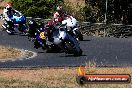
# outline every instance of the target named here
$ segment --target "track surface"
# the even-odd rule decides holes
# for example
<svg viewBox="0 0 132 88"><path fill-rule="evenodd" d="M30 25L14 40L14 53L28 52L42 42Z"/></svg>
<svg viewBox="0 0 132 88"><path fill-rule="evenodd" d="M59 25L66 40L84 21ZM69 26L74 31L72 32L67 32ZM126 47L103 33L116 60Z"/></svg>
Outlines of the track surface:
<svg viewBox="0 0 132 88"><path fill-rule="evenodd" d="M83 41L80 42L80 45L83 51L83 55L79 57L75 57L71 55L67 55L63 53L45 53L43 50L39 49L37 50L33 48L33 43L29 41L28 40L26 36L14 35L6 35L8 34L4 32L0 32L0 45L5 45L22 49L31 50L29 51L37 52L37 57L31 59L25 60L27 59L21 60L1 62L0 63L0 67L21 67L55 67L62 66L60 67L75 66L84 65L90 61L91 63L91 61L95 62L97 66L123 66L132 65L132 40L131 38L127 39L107 38L105 38L91 37L85 36Z"/></svg>

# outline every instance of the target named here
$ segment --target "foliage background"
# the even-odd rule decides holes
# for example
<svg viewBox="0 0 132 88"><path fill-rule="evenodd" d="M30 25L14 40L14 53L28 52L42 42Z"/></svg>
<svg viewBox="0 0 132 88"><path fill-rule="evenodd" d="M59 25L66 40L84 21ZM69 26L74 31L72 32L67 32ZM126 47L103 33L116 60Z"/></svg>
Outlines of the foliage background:
<svg viewBox="0 0 132 88"><path fill-rule="evenodd" d="M14 8L18 10L19 11L20 11L26 15L27 16L34 17L47 18L51 16L54 11L55 8L58 2L59 1L53 0L11 0Z"/></svg>
<svg viewBox="0 0 132 88"><path fill-rule="evenodd" d="M108 4L107 9L107 23L117 23L128 24L132 24L132 0L107 0L108 3L107 4ZM103 22L104 20L104 15L106 11L106 4L106 0L85 0L86 6L84 10L86 17L86 21L97 22Z"/></svg>
<svg viewBox="0 0 132 88"><path fill-rule="evenodd" d="M104 14L106 10L105 9L106 0L11 0L12 4L13 4L14 8L20 11L26 15L32 17L49 18L53 16L53 12L55 11L57 5L59 4L63 5L65 12L66 12L74 16L80 21L88 21L93 23L98 22L104 22ZM107 0L108 2L107 19L107 23L119 23L128 24L132 24L132 0ZM83 4L80 4L81 3Z"/></svg>

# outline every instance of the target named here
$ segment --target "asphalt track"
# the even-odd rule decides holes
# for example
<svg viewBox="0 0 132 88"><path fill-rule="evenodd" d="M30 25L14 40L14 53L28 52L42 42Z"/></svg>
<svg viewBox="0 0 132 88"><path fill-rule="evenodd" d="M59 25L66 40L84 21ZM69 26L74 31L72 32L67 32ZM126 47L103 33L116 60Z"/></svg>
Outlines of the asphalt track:
<svg viewBox="0 0 132 88"><path fill-rule="evenodd" d="M29 50L37 53L37 56L33 58L13 61L0 62L0 66L1 68L22 67L67 67L76 66L85 65L85 63L92 62L96 63L97 66L127 66L132 65L132 38L127 38L129 39L123 38L110 38L96 37L84 36L84 41L82 41L81 40L80 45L83 51L83 55L79 57L75 57L72 55L68 55L64 53L46 53L41 49L36 50L36 49L33 48L33 44L30 40L29 42L26 36L14 35L9 35L5 32L1 31L3 32L0 32L0 45L4 45L14 47L16 48Z"/></svg>

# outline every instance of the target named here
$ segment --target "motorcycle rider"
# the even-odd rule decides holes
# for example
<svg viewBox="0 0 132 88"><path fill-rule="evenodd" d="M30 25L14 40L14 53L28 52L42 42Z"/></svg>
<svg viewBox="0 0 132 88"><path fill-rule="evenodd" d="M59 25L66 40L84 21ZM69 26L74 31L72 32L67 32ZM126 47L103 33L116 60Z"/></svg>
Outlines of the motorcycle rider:
<svg viewBox="0 0 132 88"><path fill-rule="evenodd" d="M46 35L48 36L48 40L51 41L53 41L52 34L52 33L55 28L55 26L60 25L64 19L64 13L63 9L61 5L59 5L58 7L57 5L56 11L57 12L53 13L53 18L50 20L52 21L50 21L45 25L46 31Z"/></svg>
<svg viewBox="0 0 132 88"><path fill-rule="evenodd" d="M43 40L43 37L45 37L45 32L44 24L41 22L37 23L34 18L30 18L32 19L28 21L29 31L28 30L29 35L28 33L28 39L29 37L31 42L32 40L34 43L34 48L38 49L38 48L42 47L43 50L44 48L44 51L47 47L45 38ZM39 36L39 37L38 38L38 36Z"/></svg>
<svg viewBox="0 0 132 88"><path fill-rule="evenodd" d="M22 14L18 11L14 9L13 8L11 4L6 4L3 11L3 16L4 20L9 26L7 30L5 30L9 33L13 33L11 32L14 31L14 27L13 29L14 25L12 21L11 18L14 14L20 14L20 15Z"/></svg>
<svg viewBox="0 0 132 88"><path fill-rule="evenodd" d="M56 11L53 15L53 19L55 23L60 23L64 20L64 16L65 14L61 5L57 7Z"/></svg>
<svg viewBox="0 0 132 88"><path fill-rule="evenodd" d="M34 18L30 18L32 19L28 21L28 25L29 29L28 34L28 38L31 38L31 40L37 37L36 36L35 34L38 27L38 25L35 20Z"/></svg>

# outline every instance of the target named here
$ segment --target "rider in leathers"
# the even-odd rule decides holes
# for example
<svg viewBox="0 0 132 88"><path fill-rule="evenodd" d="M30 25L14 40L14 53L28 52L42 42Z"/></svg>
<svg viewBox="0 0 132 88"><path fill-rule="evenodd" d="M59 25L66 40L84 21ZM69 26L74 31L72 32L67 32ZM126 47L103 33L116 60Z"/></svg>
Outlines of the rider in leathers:
<svg viewBox="0 0 132 88"><path fill-rule="evenodd" d="M49 41L53 41L52 37L52 33L55 28L55 26L60 25L61 25L61 24L64 19L64 12L62 6L58 6L56 9L56 11L53 15L53 19L50 20L52 21L50 21L45 25L46 27L45 26L47 33L48 39Z"/></svg>
<svg viewBox="0 0 132 88"><path fill-rule="evenodd" d="M14 25L11 19L12 16L16 13L21 15L22 14L18 11L14 9L13 9L11 4L6 4L4 9L3 12L3 16L4 20L9 26L7 30L8 33L13 33L11 32L15 30L13 28L14 26Z"/></svg>

